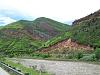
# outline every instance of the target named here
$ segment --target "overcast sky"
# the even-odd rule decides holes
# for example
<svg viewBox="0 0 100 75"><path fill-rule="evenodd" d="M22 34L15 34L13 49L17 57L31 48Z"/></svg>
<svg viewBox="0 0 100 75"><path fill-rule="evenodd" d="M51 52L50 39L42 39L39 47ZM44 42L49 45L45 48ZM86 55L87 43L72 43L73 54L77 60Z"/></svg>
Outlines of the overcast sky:
<svg viewBox="0 0 100 75"><path fill-rule="evenodd" d="M50 18L63 23L70 23L76 19L83 17L100 9L100 0L0 0L0 25L4 25L8 24L12 22L14 22L21 19L29 20L33 20L39 17L45 17Z"/></svg>

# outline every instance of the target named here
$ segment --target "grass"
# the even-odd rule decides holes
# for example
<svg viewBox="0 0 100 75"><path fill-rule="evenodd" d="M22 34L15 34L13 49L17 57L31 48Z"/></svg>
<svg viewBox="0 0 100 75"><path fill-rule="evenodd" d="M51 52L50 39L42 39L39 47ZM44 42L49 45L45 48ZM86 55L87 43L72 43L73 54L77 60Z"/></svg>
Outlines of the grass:
<svg viewBox="0 0 100 75"><path fill-rule="evenodd" d="M25 74L25 73L29 73L29 75L39 75L39 72L35 70L34 70L31 68L26 67L21 64L15 63L8 59L7 58L4 62L7 64L8 64L13 67L14 67L19 70L21 70L21 72ZM43 73L40 75L50 75L47 73Z"/></svg>

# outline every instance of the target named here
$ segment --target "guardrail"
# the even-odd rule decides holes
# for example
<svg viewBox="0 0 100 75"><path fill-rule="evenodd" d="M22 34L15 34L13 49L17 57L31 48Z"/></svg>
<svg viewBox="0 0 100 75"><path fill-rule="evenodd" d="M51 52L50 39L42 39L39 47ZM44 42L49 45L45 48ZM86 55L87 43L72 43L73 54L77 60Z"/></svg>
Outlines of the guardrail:
<svg viewBox="0 0 100 75"><path fill-rule="evenodd" d="M16 68L9 66L9 65L2 62L0 62L0 67L7 71L8 72L15 75L25 75L21 72L20 71L22 70L17 71L19 70L16 70Z"/></svg>

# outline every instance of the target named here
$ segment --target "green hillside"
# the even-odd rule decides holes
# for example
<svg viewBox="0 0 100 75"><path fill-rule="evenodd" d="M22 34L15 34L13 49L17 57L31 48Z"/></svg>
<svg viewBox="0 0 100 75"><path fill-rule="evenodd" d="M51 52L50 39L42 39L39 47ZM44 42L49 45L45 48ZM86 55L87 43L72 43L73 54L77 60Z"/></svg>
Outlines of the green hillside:
<svg viewBox="0 0 100 75"><path fill-rule="evenodd" d="M96 12L92 14L91 13L91 17L90 15L76 21L76 25L73 25L71 31L72 35L72 39L77 42L81 44L90 45L92 47L97 48L95 47L100 47L100 14L99 16L100 12L100 11L98 11Z"/></svg>
<svg viewBox="0 0 100 75"><path fill-rule="evenodd" d="M65 32L61 34L56 36L57 37L54 37L45 42L45 44L41 47L47 47L52 46L57 43L63 41L63 40L71 38L71 33L69 32Z"/></svg>
<svg viewBox="0 0 100 75"><path fill-rule="evenodd" d="M40 18L35 19L37 20L31 21L21 20L10 24L0 29L0 51L2 54L15 55L19 54L30 53L41 48L45 43L47 41L61 34L66 32L69 28L70 26L58 22L47 18L42 17Z"/></svg>
<svg viewBox="0 0 100 75"><path fill-rule="evenodd" d="M0 26L0 29L4 28L2 27L4 26Z"/></svg>
<svg viewBox="0 0 100 75"><path fill-rule="evenodd" d="M96 48L96 47L100 47L100 14L100 10L96 12L80 19L75 21L74 21L72 26L55 21L48 18L42 17L38 18L33 21L21 20L7 25L2 27L0 27L0 53L2 54L15 55L27 53L32 53L32 52L40 49L49 47L55 45L55 44L60 42L66 39L67 39L71 38L73 42L75 42L79 44L90 46Z"/></svg>

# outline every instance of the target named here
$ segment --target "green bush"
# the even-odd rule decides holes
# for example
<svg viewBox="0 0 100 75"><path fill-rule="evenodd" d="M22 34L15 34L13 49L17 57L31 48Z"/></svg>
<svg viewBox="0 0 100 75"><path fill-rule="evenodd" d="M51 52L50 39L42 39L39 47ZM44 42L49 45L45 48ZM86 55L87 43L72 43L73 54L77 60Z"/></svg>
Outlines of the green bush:
<svg viewBox="0 0 100 75"><path fill-rule="evenodd" d="M42 54L41 57L44 58L48 58L50 56L47 54Z"/></svg>
<svg viewBox="0 0 100 75"><path fill-rule="evenodd" d="M50 56L49 52L48 54L36 53L32 55L33 57L40 58L46 58L50 57Z"/></svg>
<svg viewBox="0 0 100 75"><path fill-rule="evenodd" d="M10 54L9 57L9 58L13 58L14 56L14 54Z"/></svg>
<svg viewBox="0 0 100 75"><path fill-rule="evenodd" d="M68 59L73 59L74 58L74 54L70 53L69 55L68 53Z"/></svg>
<svg viewBox="0 0 100 75"><path fill-rule="evenodd" d="M79 59L83 57L83 53L81 52L80 52L76 54L76 58Z"/></svg>
<svg viewBox="0 0 100 75"><path fill-rule="evenodd" d="M61 58L61 55L59 53L57 56L56 54L56 58Z"/></svg>
<svg viewBox="0 0 100 75"><path fill-rule="evenodd" d="M95 61L95 54L89 54L91 55L84 56L81 58L80 59L80 60L85 61Z"/></svg>
<svg viewBox="0 0 100 75"><path fill-rule="evenodd" d="M0 61L5 61L6 60L4 56L0 55Z"/></svg>
<svg viewBox="0 0 100 75"><path fill-rule="evenodd" d="M25 73L24 75L29 75L29 73Z"/></svg>
<svg viewBox="0 0 100 75"><path fill-rule="evenodd" d="M96 48L95 51L95 56L98 61L100 58L100 48Z"/></svg>

